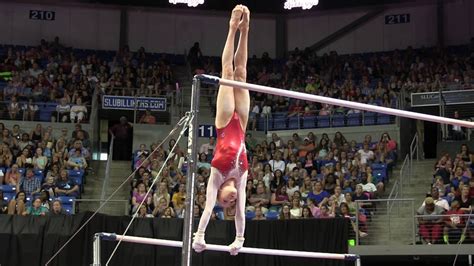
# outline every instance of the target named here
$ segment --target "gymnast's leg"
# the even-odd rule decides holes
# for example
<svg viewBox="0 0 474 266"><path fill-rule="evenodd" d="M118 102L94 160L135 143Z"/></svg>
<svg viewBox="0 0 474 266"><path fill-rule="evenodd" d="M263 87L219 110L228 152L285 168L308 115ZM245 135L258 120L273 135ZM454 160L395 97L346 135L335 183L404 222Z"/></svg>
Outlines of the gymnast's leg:
<svg viewBox="0 0 474 266"><path fill-rule="evenodd" d="M234 58L234 63L235 67L234 74L234 80L244 82L246 82L247 72L248 46L248 38L250 15L250 11L246 6L242 6L243 10L243 14L239 24L239 28L240 34L238 46ZM239 116L242 127L245 130L248 120L250 106L250 102L249 91L245 89L234 88L235 110Z"/></svg>
<svg viewBox="0 0 474 266"><path fill-rule="evenodd" d="M234 44L236 31L237 31L242 14L242 7L239 5L233 9L229 25L229 29L228 34L224 48L222 56L222 78L232 80L234 79L234 68L233 64ZM232 117L235 110L234 88L227 86L222 86L222 84L219 88L216 105L216 118L215 123L217 128L222 128L226 126Z"/></svg>

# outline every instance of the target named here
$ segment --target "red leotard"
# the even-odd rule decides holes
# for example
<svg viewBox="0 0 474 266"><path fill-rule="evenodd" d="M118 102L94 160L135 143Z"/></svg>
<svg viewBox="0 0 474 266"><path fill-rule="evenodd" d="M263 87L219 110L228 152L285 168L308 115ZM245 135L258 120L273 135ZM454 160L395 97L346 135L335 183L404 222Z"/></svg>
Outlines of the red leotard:
<svg viewBox="0 0 474 266"><path fill-rule="evenodd" d="M245 172L248 168L247 156L245 146L245 135L242 129L239 117L235 111L229 123L224 127L220 129L217 129L217 139L216 150L211 165L220 171L223 176L227 177L227 174L238 166L241 174ZM237 158L239 152L240 150L240 156ZM237 179L241 177L233 177Z"/></svg>

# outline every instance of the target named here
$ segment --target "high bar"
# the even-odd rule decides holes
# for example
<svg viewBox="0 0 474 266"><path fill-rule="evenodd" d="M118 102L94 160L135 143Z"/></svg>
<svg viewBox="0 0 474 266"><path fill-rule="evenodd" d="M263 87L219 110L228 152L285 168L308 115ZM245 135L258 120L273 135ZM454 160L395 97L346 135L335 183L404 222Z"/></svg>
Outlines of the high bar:
<svg viewBox="0 0 474 266"><path fill-rule="evenodd" d="M319 252L296 251L286 250L265 249L261 248L242 247L239 252L240 253L260 255L295 257L319 259L331 259L338 260L357 261L360 259L358 255L352 254L323 253ZM118 235L114 233L99 233L95 235L99 235L102 240L115 241L119 241L142 244L173 247L181 248L183 244L181 241L148 238L132 236L128 236ZM206 245L206 250L224 252L228 252L231 250L228 246L209 244Z"/></svg>
<svg viewBox="0 0 474 266"><path fill-rule="evenodd" d="M271 87L225 79L214 76L202 74L204 75L195 75L203 83L215 85L223 85L238 88L280 96L282 96L314 102L324 103L332 105L339 106L361 110L386 114L414 119L428 121L443 124L447 124L460 126L468 128L474 128L474 122L466 121L455 119L437 116L414 112L396 109L349 101L345 100L336 99L328 97L292 91Z"/></svg>

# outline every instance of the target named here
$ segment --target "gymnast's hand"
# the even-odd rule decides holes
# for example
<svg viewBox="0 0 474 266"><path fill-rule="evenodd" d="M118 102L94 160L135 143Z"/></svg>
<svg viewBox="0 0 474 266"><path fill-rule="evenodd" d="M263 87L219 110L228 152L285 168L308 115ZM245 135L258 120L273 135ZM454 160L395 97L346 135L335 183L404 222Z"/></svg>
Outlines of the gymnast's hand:
<svg viewBox="0 0 474 266"><path fill-rule="evenodd" d="M230 249L229 253L233 256L237 255L240 250L243 246L245 239L244 237L239 237L237 235L233 243L229 245Z"/></svg>
<svg viewBox="0 0 474 266"><path fill-rule="evenodd" d="M206 248L205 236L204 232L196 231L198 232L194 233L193 241L192 246L194 250L198 253L199 253L205 250Z"/></svg>

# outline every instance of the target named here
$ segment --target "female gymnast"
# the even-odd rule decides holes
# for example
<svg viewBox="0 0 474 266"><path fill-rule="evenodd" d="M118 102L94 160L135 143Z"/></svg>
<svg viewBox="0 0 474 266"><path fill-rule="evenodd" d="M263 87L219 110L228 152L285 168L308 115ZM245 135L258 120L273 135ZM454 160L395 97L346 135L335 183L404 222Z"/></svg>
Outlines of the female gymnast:
<svg viewBox="0 0 474 266"><path fill-rule="evenodd" d="M230 255L236 255L242 247L244 242L245 219L246 183L248 171L248 164L245 146L245 132L248 119L250 104L250 99L248 90L220 85L216 102L217 108L215 123L218 137L214 158L211 163L211 170L206 193L206 205L200 220L198 231L194 234L193 247L196 252L201 252L206 249L205 236L205 231L217 199L220 205L225 208L235 205L236 209L235 219L236 235L235 240L230 246ZM232 12L229 24L229 30L222 56L222 78L244 82L246 81L247 50L250 12L246 6L237 5ZM239 42L234 56L234 42L237 29L240 33Z"/></svg>

